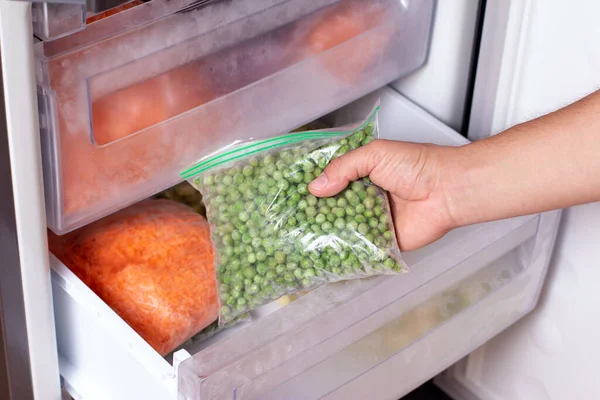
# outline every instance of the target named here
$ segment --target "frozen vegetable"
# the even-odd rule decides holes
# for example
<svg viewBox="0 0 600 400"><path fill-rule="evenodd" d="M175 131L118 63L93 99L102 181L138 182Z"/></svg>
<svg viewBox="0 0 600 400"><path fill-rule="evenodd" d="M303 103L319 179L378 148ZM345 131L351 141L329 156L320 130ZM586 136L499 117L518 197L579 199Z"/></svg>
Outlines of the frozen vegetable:
<svg viewBox="0 0 600 400"><path fill-rule="evenodd" d="M92 127L95 144L105 145L133 134L190 110L203 104L215 97L212 90L205 77L194 64L188 64L147 80L102 96L92 102ZM99 90L92 87L93 91Z"/></svg>
<svg viewBox="0 0 600 400"><path fill-rule="evenodd" d="M164 355L214 321L218 315L218 303L213 251L207 220L186 206L167 200L147 200L64 236L49 235L50 250L135 330L158 352Z"/></svg>
<svg viewBox="0 0 600 400"><path fill-rule="evenodd" d="M352 83L356 82L360 78L367 68L378 61L393 36L395 27L390 24L384 24L388 7L380 1L370 1L353 0L338 3L321 12L319 18L313 18L314 25L309 31L306 37L306 45L312 54L322 53L339 46L329 54L322 55L320 60L327 69L337 78Z"/></svg>
<svg viewBox="0 0 600 400"><path fill-rule="evenodd" d="M291 293L327 282L388 273L397 273L404 269L394 232L385 192L366 179L352 183L348 188L334 197L317 199L308 192L308 185L327 165L333 158L372 141L378 134L375 110L368 120L355 129L339 131L313 131L293 134L231 148L203 161L181 174L203 193L216 251L220 301L220 321L225 322L243 312L274 300L287 293Z"/></svg>

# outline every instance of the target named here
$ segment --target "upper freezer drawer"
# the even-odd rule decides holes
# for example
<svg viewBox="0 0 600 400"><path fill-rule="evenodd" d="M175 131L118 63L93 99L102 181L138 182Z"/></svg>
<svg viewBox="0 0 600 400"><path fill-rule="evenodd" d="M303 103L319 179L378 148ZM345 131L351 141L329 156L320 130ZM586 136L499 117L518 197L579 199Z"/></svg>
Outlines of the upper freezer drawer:
<svg viewBox="0 0 600 400"><path fill-rule="evenodd" d="M165 16L165 10L175 11L168 0L154 0L90 24L84 31L56 40L37 44L37 74L48 223L51 229L61 235L177 183L180 171L204 156L239 139L262 138L288 131L354 100L417 68L425 61L434 1L361 0L272 0L214 1L186 8Z"/></svg>

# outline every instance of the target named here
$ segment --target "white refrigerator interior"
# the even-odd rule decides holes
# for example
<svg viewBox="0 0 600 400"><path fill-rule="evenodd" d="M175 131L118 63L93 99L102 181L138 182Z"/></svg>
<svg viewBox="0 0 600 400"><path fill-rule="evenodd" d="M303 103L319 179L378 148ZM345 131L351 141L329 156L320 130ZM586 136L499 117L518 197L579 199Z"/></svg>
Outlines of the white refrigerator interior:
<svg viewBox="0 0 600 400"><path fill-rule="evenodd" d="M457 400L530 400L595 399L600 391L596 372L600 349L597 343L600 327L596 306L600 300L596 284L600 278L598 266L598 244L600 240L600 204L592 204L565 210L547 282L537 309L524 319L483 346L439 377L436 382ZM551 0L546 2L526 1L515 2L507 35L513 38L510 47L520 53L519 68L511 78L513 100L510 105L511 115L505 124L512 125L554 110L600 88L600 48L597 44L600 37L600 28L595 17L600 13L600 3L594 0L578 1L576 7L566 7L563 1ZM500 130L506 127L500 120L493 130Z"/></svg>
<svg viewBox="0 0 600 400"><path fill-rule="evenodd" d="M94 204L80 203L77 212L67 213L63 200L65 176L78 188L76 179L63 173L55 139L76 137L80 144L94 136L94 132L69 131L74 125L55 116L60 113L58 88L68 94L87 95L92 103L108 83L122 88L132 76L140 81L190 61L174 46L155 64L143 64L163 51L159 42L146 43L130 31L139 29L160 37L159 24L173 24L166 32L199 37L184 23L195 24L184 12L133 27L122 23L123 34L140 40L136 55L119 53L130 60L121 66L110 56L100 64L91 59L79 69L76 57L62 63L73 75L62 75L65 87L59 87L45 68L60 61L64 50L88 43L81 60L96 52L93 33L110 36L106 22L75 35L40 44L32 45L31 4L25 2L0 0L0 48L16 210L32 385L37 397L59 399L58 374L65 389L77 400L124 400L289 399L299 392L303 398L349 399L367 398L396 400L440 373L534 309L546 274L560 217L558 211L461 228L425 248L405 254L412 268L410 274L346 282L319 288L284 307L274 306L256 311L252 322L223 332L204 342L191 344L167 358L161 356L62 263L48 255L41 172L44 168L48 224L61 232L75 228L177 182L179 165L157 170L158 179L137 187L114 185L127 199L119 199L104 191L105 201ZM391 10L386 16L403 22L399 26L415 37L398 38L396 50L387 52L369 79L353 86L341 76L325 73L327 54L285 68L204 105L196 107L140 132L161 135L158 125L188 129L196 114L209 118L225 109L228 101L237 101L236 118L220 119L223 125L242 121L257 129L289 130L322 114L335 124L363 118L376 99L380 98L382 137L457 146L469 143L457 130L463 130L463 116L470 111L469 139L481 138L516 122L526 80L511 80L527 69L522 46L512 46L511 35L527 27L531 1L487 2L484 39L471 111L469 84L477 30L479 1L377 0ZM257 0L246 4L256 12L245 26L260 30L269 22L279 29L278 20L256 18L268 15L295 19L340 1ZM267 114L253 99L262 93L265 106L273 90L281 95L270 105L281 108L282 118L250 118L257 108ZM88 108L77 102L67 115L86 129L93 128ZM316 87L308 78L327 76L320 88L332 96L314 96L301 107L290 107ZM143 8L161 12L159 4L175 7L174 3L155 0ZM127 137L103 148L105 152L127 145ZM47 26L42 36L65 33L57 26ZM383 22L370 40L395 27ZM332 57L352 47L351 42L333 49ZM38 129L36 82L41 125ZM225 8L237 2L213 2ZM97 48L110 49L109 39ZM99 150L85 142L90 154ZM275 13L290 4L295 5L283 13ZM244 7L234 9L244 18ZM400 75L404 78L385 86ZM285 90L285 82L296 84ZM140 63L151 68L134 68ZM194 51L207 51L200 45Z"/></svg>

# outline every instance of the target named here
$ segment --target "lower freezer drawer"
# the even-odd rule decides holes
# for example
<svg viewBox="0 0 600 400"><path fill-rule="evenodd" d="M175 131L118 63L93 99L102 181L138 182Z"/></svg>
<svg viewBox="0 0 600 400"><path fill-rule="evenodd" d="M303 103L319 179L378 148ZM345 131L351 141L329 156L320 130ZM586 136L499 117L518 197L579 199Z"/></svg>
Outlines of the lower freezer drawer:
<svg viewBox="0 0 600 400"><path fill-rule="evenodd" d="M513 320L523 315L534 302L533 292L521 293L518 289L524 287L516 281L537 281L540 275L527 271L521 255L523 248L517 248L481 269L464 277L472 268L474 260L468 261L446 273L444 279L437 279L426 284L427 292L436 293L428 297L423 295L424 290L411 293L386 308L388 322L380 326L374 323L375 315L360 324L379 326L358 340L348 345L330 357L288 380L269 392L256 397L262 399L284 399L299 398L294 393L302 393L302 398L311 399L323 398L334 399L366 398L395 400L411 391L438 371L441 365L464 353L465 345L470 348L481 339L486 340ZM492 320L485 315L494 315Z"/></svg>
<svg viewBox="0 0 600 400"><path fill-rule="evenodd" d="M494 225L453 232L461 234L443 238L437 251L427 254L409 254L413 270L409 275L341 283L318 289L284 308L257 321L243 330L201 351L179 366L179 389L186 399L318 399L339 388L378 365L410 343L404 336L417 340L436 330L438 325L451 318L454 312L493 293L495 289L509 283L519 275L519 266L505 271L490 263L536 235L539 216L507 222L505 226ZM409 330L406 324L412 318L422 323L421 336L412 334L413 325ZM444 346L460 338L460 333L442 334ZM407 382L415 382L415 377L406 371L402 377ZM491 241L485 244L477 239L486 235ZM457 259L452 254L463 254L471 250L468 256ZM437 366L436 354L426 361ZM367 395L340 398L371 398ZM429 323L420 318L430 318Z"/></svg>
<svg viewBox="0 0 600 400"><path fill-rule="evenodd" d="M438 241L422 249L404 254L412 268L410 274L345 282L319 288L284 307L255 319L249 324L222 332L211 338L210 344L194 344L176 353L172 364L157 353L69 270L56 259L52 259L55 311L61 374L69 391L78 399L95 399L214 399L379 398L363 393L358 397L357 382L369 382L403 373L402 387L388 386L399 392L419 384L472 349L464 347L472 339L487 340L495 329L503 329L533 304L544 273L529 268L526 263L492 263L513 252L527 254L528 244L540 235L540 216L534 215L457 229ZM391 89L384 89L371 96L381 98L381 130L389 138L457 145L467 141ZM514 304L516 291L522 296L522 302L510 316L489 322L494 310L507 309L503 304ZM371 97L339 111L333 118L341 119L373 101ZM454 352L447 352L448 337L462 345ZM426 355L418 364L423 370L409 366L424 350ZM461 335L461 329L475 330L474 336ZM522 286L524 276L534 284ZM392 367L400 361L401 368Z"/></svg>

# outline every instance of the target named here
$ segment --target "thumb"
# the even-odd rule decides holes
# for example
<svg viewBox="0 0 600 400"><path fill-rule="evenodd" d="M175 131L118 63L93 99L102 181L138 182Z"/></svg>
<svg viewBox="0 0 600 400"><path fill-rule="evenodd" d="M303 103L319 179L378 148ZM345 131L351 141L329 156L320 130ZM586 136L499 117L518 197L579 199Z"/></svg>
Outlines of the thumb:
<svg viewBox="0 0 600 400"><path fill-rule="evenodd" d="M376 140L368 144L339 157L333 159L325 169L322 174L309 184L309 189L312 194L318 197L329 197L337 194L347 187L349 183L363 177L368 176L375 168L382 158L385 140Z"/></svg>

